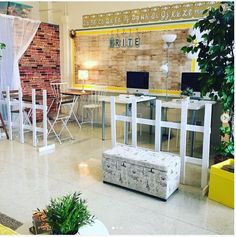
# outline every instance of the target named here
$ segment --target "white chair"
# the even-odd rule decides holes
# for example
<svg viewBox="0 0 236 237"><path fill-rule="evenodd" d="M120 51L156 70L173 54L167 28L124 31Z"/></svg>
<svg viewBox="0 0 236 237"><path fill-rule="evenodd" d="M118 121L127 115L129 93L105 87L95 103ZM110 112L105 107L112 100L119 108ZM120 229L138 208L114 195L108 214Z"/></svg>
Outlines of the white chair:
<svg viewBox="0 0 236 237"><path fill-rule="evenodd" d="M9 141L9 136L7 130L4 120L3 120L1 112L0 113L0 122L1 120L0 130L2 128L5 133L6 136Z"/></svg>
<svg viewBox="0 0 236 237"><path fill-rule="evenodd" d="M91 123L93 126L94 122L94 116L97 111L97 114L100 110L102 106L101 103L101 101L99 101L99 97L102 96L104 96L105 91L104 88L98 88L100 89L92 92L90 93L92 94L87 97L87 102L82 105L82 124L85 123ZM87 118L87 120L86 121L83 119Z"/></svg>
<svg viewBox="0 0 236 237"><path fill-rule="evenodd" d="M53 92L53 94L55 97L55 105L56 103L55 110L53 107L52 109L48 115L48 122L50 126L49 133L48 131L48 136L53 132L60 144L61 144L63 140L72 139L73 139L73 137L67 125L69 120L73 113L74 104L75 104L77 100L76 96L70 97L72 96L62 96L61 91L61 83L51 83L51 87ZM65 129L66 130L68 134L68 136L64 138L62 138L62 133ZM61 127L57 130L56 126L58 125L56 124L61 124Z"/></svg>
<svg viewBox="0 0 236 237"><path fill-rule="evenodd" d="M19 124L19 114L20 112L18 107L12 106L11 111L11 116L15 124ZM24 109L23 114L23 123L27 125L32 125L31 120L30 122L31 110L29 109ZM10 90L9 92L10 96L10 100L19 100L19 91L17 90ZM2 95L3 99L6 99L7 97L7 91L2 91Z"/></svg>
<svg viewBox="0 0 236 237"><path fill-rule="evenodd" d="M77 97L75 100L76 95L64 95L63 92L67 90L68 84L69 83L63 82L52 82L51 85L52 91L55 98L58 102L61 98L63 100L63 104L68 103L72 106L74 107L75 104L71 103L74 101L77 101ZM76 122L81 129L81 125L73 109L72 112L71 117L73 116Z"/></svg>

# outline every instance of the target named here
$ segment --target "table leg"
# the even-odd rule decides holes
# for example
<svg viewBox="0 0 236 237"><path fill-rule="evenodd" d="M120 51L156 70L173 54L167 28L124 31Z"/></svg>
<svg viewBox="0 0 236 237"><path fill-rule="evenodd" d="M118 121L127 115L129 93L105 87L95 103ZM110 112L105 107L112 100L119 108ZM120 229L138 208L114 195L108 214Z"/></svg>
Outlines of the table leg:
<svg viewBox="0 0 236 237"><path fill-rule="evenodd" d="M150 119L153 119L154 110L155 106L154 105L155 101L151 100L150 103ZM152 132L152 127L154 126L149 126L149 133L151 136Z"/></svg>
<svg viewBox="0 0 236 237"><path fill-rule="evenodd" d="M162 127L161 130L161 151L162 149L162 145L163 141L168 140L168 128L164 127ZM162 121L167 121L167 118L168 108L162 107L161 120Z"/></svg>
<svg viewBox="0 0 236 237"><path fill-rule="evenodd" d="M102 141L106 140L105 139L105 101L102 101Z"/></svg>
<svg viewBox="0 0 236 237"><path fill-rule="evenodd" d="M125 122L125 126L124 137L124 143L127 144L128 144L128 131L129 123L127 122ZM125 116L128 116L129 110L129 104L126 104L126 107Z"/></svg>
<svg viewBox="0 0 236 237"><path fill-rule="evenodd" d="M76 115L80 114L79 113L80 109L80 104L81 98L82 97L78 96L77 103ZM78 117L79 117L80 116L78 116ZM78 120L79 120L79 119L78 118Z"/></svg>
<svg viewBox="0 0 236 237"><path fill-rule="evenodd" d="M194 135L195 137L194 132L193 130L191 133L190 131L190 157L193 157L194 143ZM195 125L196 119L196 110L193 110L192 113L191 124L194 125Z"/></svg>
<svg viewBox="0 0 236 237"><path fill-rule="evenodd" d="M81 128L81 125L77 117L77 112L75 115L74 108L74 107L78 100L78 96L75 96L74 99L74 101L72 105L73 109L72 107L72 113L74 117L75 120L80 128Z"/></svg>
<svg viewBox="0 0 236 237"><path fill-rule="evenodd" d="M166 112L166 108L162 107L161 108L161 121L162 121L166 120L166 116L167 116ZM162 144L164 140L165 132L165 128L161 127L161 142L160 140L161 144L160 142L161 146L160 144L160 150L162 150Z"/></svg>

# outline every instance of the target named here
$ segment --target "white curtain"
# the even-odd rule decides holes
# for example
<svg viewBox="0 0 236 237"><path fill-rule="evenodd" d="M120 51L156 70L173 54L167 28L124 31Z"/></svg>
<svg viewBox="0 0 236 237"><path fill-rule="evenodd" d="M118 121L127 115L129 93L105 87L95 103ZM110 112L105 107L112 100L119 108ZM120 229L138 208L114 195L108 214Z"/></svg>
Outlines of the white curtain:
<svg viewBox="0 0 236 237"><path fill-rule="evenodd" d="M30 44L38 29L40 22L34 20L23 18L0 14L0 42L6 44L6 48L1 51L2 58L0 62L0 92L8 87L11 89L17 89L21 87L19 70L19 66L18 64L20 59Z"/></svg>

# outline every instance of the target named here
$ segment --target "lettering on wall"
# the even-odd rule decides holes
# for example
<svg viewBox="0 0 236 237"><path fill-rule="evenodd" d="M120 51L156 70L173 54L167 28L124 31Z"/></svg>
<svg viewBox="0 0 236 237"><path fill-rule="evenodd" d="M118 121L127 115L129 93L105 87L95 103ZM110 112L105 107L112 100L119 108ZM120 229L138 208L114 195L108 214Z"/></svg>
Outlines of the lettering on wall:
<svg viewBox="0 0 236 237"><path fill-rule="evenodd" d="M83 17L83 27L89 28L90 27L108 26L119 25L137 24L162 21L170 21L192 19L197 19L202 18L203 14L202 14L204 10L208 8L213 7L219 6L220 2L209 1L207 2L199 2L195 1L197 2L192 2L180 4L176 4L161 6L146 8L137 9L104 13L99 14L85 15Z"/></svg>
<svg viewBox="0 0 236 237"><path fill-rule="evenodd" d="M140 45L141 41L139 36L138 35L133 37L130 35L127 37L123 36L120 38L117 33L117 36L114 37L113 35L110 36L109 41L109 48L129 48L136 47L136 48L140 47Z"/></svg>

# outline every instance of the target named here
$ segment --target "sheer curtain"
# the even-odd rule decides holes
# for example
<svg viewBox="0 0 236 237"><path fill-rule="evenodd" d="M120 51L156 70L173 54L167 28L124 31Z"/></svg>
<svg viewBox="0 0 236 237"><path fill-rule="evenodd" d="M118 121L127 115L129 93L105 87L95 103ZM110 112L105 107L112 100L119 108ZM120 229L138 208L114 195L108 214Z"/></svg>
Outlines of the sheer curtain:
<svg viewBox="0 0 236 237"><path fill-rule="evenodd" d="M0 62L0 92L8 87L12 90L13 89L17 89L21 87L19 71L19 60L27 49L36 33L40 23L39 21L23 18L0 14L0 42L6 44L6 48L2 52L2 58Z"/></svg>

